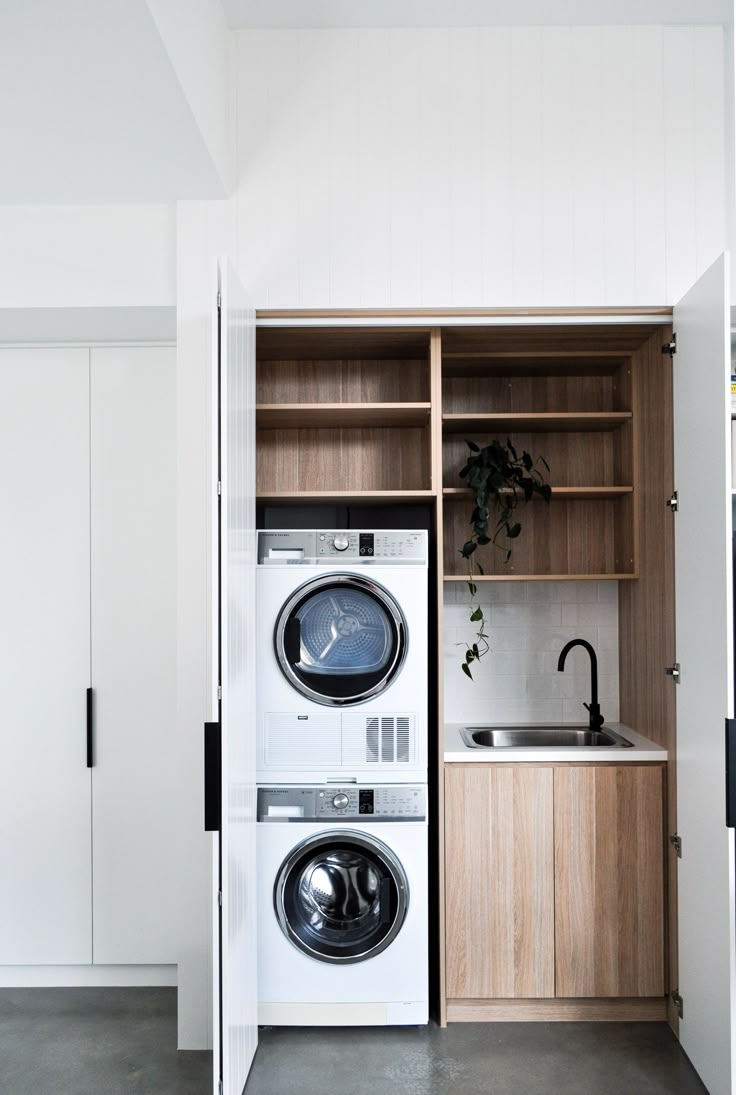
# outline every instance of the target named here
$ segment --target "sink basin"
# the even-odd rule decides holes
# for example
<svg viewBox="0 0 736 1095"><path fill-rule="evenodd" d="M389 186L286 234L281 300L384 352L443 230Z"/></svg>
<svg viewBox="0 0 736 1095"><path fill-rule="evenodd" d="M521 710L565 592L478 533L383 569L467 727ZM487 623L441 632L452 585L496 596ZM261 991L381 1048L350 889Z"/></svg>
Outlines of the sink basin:
<svg viewBox="0 0 736 1095"><path fill-rule="evenodd" d="M633 747L632 743L608 727L592 730L587 726L577 726L565 724L530 726L469 726L461 729L461 735L465 744L471 748L512 748L516 747L559 748L585 748L589 747L622 748Z"/></svg>

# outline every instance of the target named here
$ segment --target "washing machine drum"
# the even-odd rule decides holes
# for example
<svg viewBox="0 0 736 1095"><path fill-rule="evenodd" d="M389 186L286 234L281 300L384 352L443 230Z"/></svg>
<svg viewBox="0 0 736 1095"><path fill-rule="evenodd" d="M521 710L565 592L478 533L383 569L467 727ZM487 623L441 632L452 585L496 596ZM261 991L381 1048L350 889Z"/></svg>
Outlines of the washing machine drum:
<svg viewBox="0 0 736 1095"><path fill-rule="evenodd" d="M397 602L383 586L360 575L346 574L329 574L309 581L296 590L282 608L276 623L274 638L276 655L280 668L293 687L314 701L328 705L350 705L360 703L383 692L397 676L405 660L407 648L407 630L404 616Z"/></svg>
<svg viewBox="0 0 736 1095"><path fill-rule="evenodd" d="M381 840L346 831L338 831L308 838L297 846L281 866L274 888L274 907L279 924L286 937L300 950L319 961L337 963L355 963L373 957L388 947L402 927L408 906L408 883L401 863Z"/></svg>

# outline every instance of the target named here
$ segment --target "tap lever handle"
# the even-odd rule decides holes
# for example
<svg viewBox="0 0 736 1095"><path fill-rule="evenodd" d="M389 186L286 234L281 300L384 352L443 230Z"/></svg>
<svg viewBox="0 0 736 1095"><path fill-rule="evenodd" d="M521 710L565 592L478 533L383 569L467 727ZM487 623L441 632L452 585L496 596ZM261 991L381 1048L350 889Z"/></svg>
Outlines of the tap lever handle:
<svg viewBox="0 0 736 1095"><path fill-rule="evenodd" d="M596 729L604 724L604 718L600 711L600 705L584 703L584 707L589 711L590 715L589 721L591 729Z"/></svg>

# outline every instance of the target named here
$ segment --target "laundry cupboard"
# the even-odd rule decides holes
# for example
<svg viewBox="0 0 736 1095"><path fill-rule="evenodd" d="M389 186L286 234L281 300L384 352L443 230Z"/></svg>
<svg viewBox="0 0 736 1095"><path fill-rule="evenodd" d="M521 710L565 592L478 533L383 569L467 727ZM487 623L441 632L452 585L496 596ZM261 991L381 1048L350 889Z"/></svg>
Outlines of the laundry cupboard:
<svg viewBox="0 0 736 1095"><path fill-rule="evenodd" d="M176 667L176 536L175 351L172 346L2 347L0 351L0 494L3 500L0 655L0 680L4 706L3 762L0 768L3 838L0 844L0 875L3 881L3 916L0 922L0 962L4 984L92 983L89 967L174 966L178 960L175 755ZM175 984L175 971L156 975Z"/></svg>
<svg viewBox="0 0 736 1095"><path fill-rule="evenodd" d="M526 769L510 777L481 768L468 775L444 763L442 658L437 658L432 784L437 904L434 961L438 1018L499 1018L483 1001L545 999L571 1005L567 1015L583 1016L578 1003L589 1002L589 1017L610 1017L609 1002L630 1003L631 1017L669 1017L697 1068L718 1095L730 1084L730 966L734 923L728 873L734 848L724 826L723 721L732 708L731 567L727 384L729 372L727 260L718 261L674 309L259 312L256 342L256 486L259 520L315 519L348 525L373 511L382 523L404 524L423 509L435 544L434 620L441 636L444 588L466 580L460 553L470 499L457 475L466 439L511 438L516 446L542 451L551 467L552 502L534 502L524 511L525 530L508 567L488 549L478 581L618 580L621 720L668 749L667 769ZM509 937L504 914L518 900L528 900L533 938L497 959L483 943ZM472 821L494 808L481 787L504 778L519 782L519 799L506 789L507 808L489 846ZM491 881L488 855L497 853L505 828L520 822L525 802L532 804L518 839L533 850L534 872L522 854L507 853ZM615 848L607 828L606 801L617 814L621 827ZM477 933L460 940L458 921L472 922L477 911ZM590 948L594 938L606 940L608 966ZM581 891L572 880L600 854ZM624 804L638 803L624 832ZM606 894L620 903L618 917L606 905ZM456 1006L472 994L471 1013ZM582 835L572 823L579 815L587 828ZM587 920L587 942L576 939ZM613 877L602 868L610 854ZM544 817L556 833L552 846ZM492 909L483 899L493 886Z"/></svg>

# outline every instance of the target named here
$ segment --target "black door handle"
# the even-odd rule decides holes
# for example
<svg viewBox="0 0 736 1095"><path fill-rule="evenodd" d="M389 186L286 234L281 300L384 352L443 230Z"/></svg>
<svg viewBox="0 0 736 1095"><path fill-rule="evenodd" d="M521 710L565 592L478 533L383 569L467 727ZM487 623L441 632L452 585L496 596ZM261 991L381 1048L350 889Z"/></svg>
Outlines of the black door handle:
<svg viewBox="0 0 736 1095"><path fill-rule="evenodd" d="M392 918L391 905L392 883L390 878L385 876L381 879L379 892L380 910L380 924L385 925L391 923Z"/></svg>
<svg viewBox="0 0 736 1095"><path fill-rule="evenodd" d="M736 828L736 719L725 719L725 762L726 784L726 826L730 828Z"/></svg>
<svg viewBox="0 0 736 1095"><path fill-rule="evenodd" d="M93 717L94 713L93 706L93 690L90 686L86 691L86 767L91 769L94 765L94 730Z"/></svg>
<svg viewBox="0 0 736 1095"><path fill-rule="evenodd" d="M219 722L209 722L204 724L204 825L205 831L221 831L221 822L222 797L221 790L221 735Z"/></svg>
<svg viewBox="0 0 736 1095"><path fill-rule="evenodd" d="M298 617L294 616L288 619L285 626L283 640L285 657L292 666L298 664L301 659L301 624Z"/></svg>

